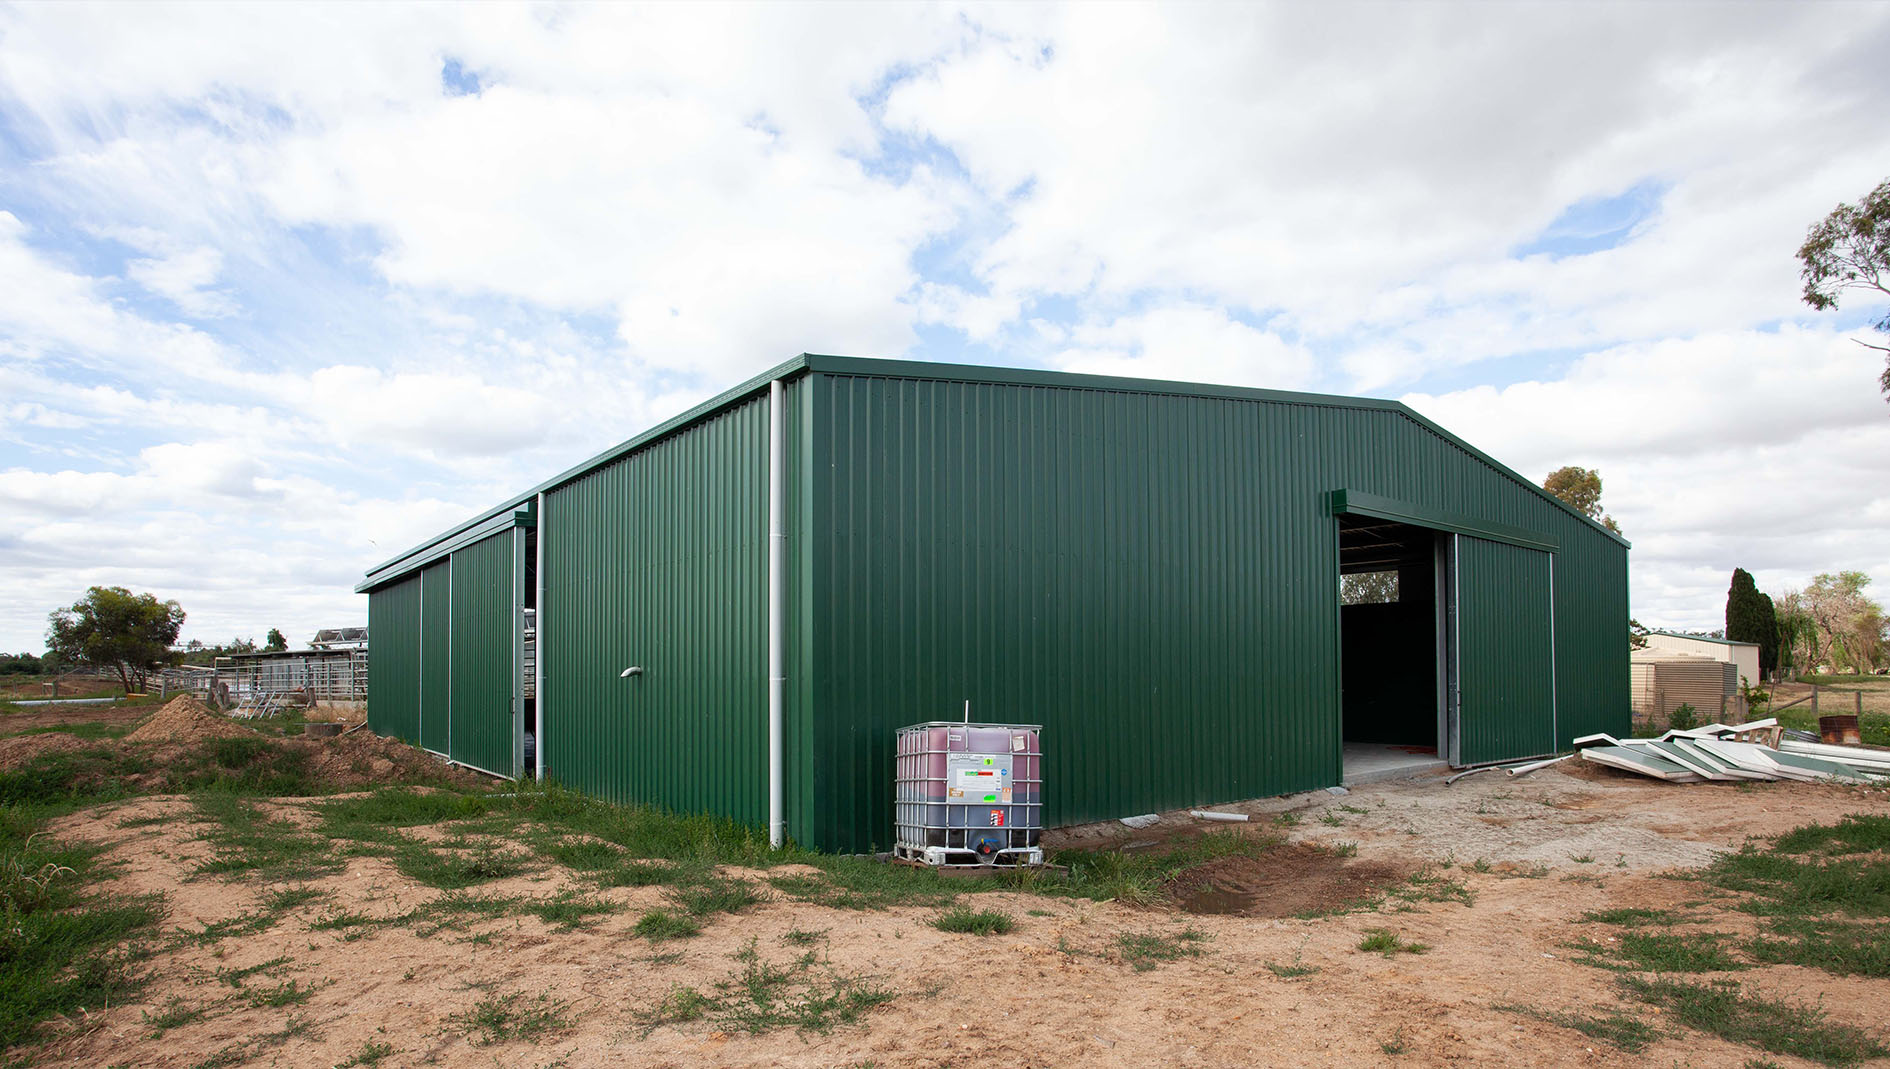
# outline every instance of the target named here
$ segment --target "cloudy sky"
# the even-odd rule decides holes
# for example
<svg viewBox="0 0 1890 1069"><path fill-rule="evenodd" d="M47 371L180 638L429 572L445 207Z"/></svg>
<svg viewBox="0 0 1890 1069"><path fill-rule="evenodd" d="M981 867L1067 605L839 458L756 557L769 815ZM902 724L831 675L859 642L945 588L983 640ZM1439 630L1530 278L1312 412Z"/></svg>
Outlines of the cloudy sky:
<svg viewBox="0 0 1890 1069"><path fill-rule="evenodd" d="M0 7L0 649L41 649L47 611L104 582L178 598L191 615L184 636L208 640L365 622L365 599L348 592L365 567L757 371L803 351L1042 367L1402 398L1533 479L1566 462L1600 469L1607 506L1633 541L1632 608L1650 625L1717 627L1735 564L1777 591L1825 570L1864 569L1890 597L1890 411L1874 385L1882 360L1854 343L1872 307L1816 315L1800 303L1794 252L1811 222L1890 175L1890 6L1861 4L1237 6L569 6Z"/></svg>

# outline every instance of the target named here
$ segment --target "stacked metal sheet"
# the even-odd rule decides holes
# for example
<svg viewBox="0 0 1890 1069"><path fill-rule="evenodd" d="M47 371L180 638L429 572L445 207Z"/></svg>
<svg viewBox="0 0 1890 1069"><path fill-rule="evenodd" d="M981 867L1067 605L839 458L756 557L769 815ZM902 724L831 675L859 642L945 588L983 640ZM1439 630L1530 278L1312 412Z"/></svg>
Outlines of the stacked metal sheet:
<svg viewBox="0 0 1890 1069"><path fill-rule="evenodd" d="M1875 750L1780 739L1776 720L1767 720L1739 726L1712 724L1696 729L1670 731L1657 739L1618 739L1601 733L1573 740L1583 760L1671 782L1734 781L1828 781L1870 785L1890 780L1890 750ZM1767 745L1752 739L1776 739L1777 745Z"/></svg>

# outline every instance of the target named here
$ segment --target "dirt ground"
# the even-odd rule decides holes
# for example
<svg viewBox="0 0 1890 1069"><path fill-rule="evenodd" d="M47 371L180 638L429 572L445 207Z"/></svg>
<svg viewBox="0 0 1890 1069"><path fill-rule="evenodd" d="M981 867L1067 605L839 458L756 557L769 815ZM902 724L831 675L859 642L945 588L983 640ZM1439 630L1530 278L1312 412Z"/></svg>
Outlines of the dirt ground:
<svg viewBox="0 0 1890 1069"><path fill-rule="evenodd" d="M661 887L596 891L626 908L585 929L562 932L532 916L510 916L422 936L413 926L335 930L312 927L339 910L387 917L441 894L404 879L385 858L363 857L308 885L330 894L262 931L205 945L178 939L150 963L158 978L140 998L80 1023L41 1054L46 1064L186 1069L284 1026L285 1010L248 1004L219 974L286 959L256 975L314 990L298 1009L302 1031L245 1064L333 1067L378 1049L380 1065L905 1067L1148 1066L1745 1065L1761 1052L1663 1024L1659 1010L1630 1004L1665 1036L1639 1055L1500 1006L1591 1013L1622 1007L1608 973L1573 962L1569 941L1606 934L1580 919L1584 910L1698 903L1702 886L1673 878L1748 839L1853 812L1890 813L1886 792L1796 784L1661 784L1571 762L1513 781L1491 772L1447 786L1438 777L1224 807L1257 815L1245 834L1285 835L1289 842L1258 858L1224 859L1186 874L1165 905L1137 906L1012 893L976 894L965 901L1018 919L1014 933L983 938L935 930L936 909L840 910L780 898L710 921L700 937L653 946L630 931L641 911L666 905ZM153 797L93 808L60 821L56 834L109 844L123 890L169 895L167 930L186 934L252 912L272 886L191 874L211 850L186 798ZM638 1021L674 990L739 978L749 945L762 962L785 965L811 946L822 970L873 982L898 997L828 1034L777 1031L757 1036L696 1023L644 1028ZM1792 965L1741 972L1747 988L1822 1006L1834 1020L1881 1029L1890 981L1839 977ZM480 1045L463 1018L482 999L506 995L557 1008L568 1026L538 1038ZM1374 911L1297 918L1422 872L1458 879L1474 902L1391 899ZM1064 842L1146 849L1209 827L1180 813L1144 831L1103 824L1062 834ZM1118 937L1189 931L1200 953L1137 972L1120 952ZM590 887L554 865L480 887L481 893L547 894ZM1431 950L1387 957L1357 949L1366 929L1386 928ZM153 1020L175 1001L214 1010L153 1037ZM266 802L271 812L308 824L315 800ZM1270 966L1316 970L1285 979ZM1811 1064L1770 1054L1773 1065Z"/></svg>

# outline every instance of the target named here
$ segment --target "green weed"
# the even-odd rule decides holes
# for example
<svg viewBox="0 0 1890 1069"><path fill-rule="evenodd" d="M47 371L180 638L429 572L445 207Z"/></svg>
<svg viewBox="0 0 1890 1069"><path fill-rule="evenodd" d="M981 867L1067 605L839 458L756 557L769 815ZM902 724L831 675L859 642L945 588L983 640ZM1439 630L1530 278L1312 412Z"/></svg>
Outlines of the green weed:
<svg viewBox="0 0 1890 1069"><path fill-rule="evenodd" d="M1360 951L1379 953L1388 958L1400 953L1423 954L1431 948L1426 944L1415 942L1407 942L1389 929L1383 928L1366 929L1366 934L1357 946Z"/></svg>
<svg viewBox="0 0 1890 1069"><path fill-rule="evenodd" d="M719 912L738 912L750 906L766 901L766 895L748 881L710 878L698 884L673 888L669 896L681 909L694 916L700 917Z"/></svg>
<svg viewBox="0 0 1890 1069"><path fill-rule="evenodd" d="M1600 1015L1544 1011L1523 1005L1503 1004L1491 1007L1497 1011L1513 1013L1574 1030L1588 1037L1602 1041L1629 1053L1641 1053L1660 1038L1661 1032L1639 1019L1619 1013Z"/></svg>
<svg viewBox="0 0 1890 1069"><path fill-rule="evenodd" d="M383 1059L395 1053L395 1049L391 1044L380 1041L371 1041L366 1043L346 1060L337 1064L333 1069L353 1069L378 1066Z"/></svg>
<svg viewBox="0 0 1890 1069"><path fill-rule="evenodd" d="M1724 981L1701 983L1666 978L1646 979L1626 975L1618 979L1623 988L1640 999L1668 1010L1682 1024L1736 1043L1836 1066L1847 1066L1890 1055L1890 1050L1861 1029L1831 1021L1822 1009L1814 1005L1761 998L1746 994L1736 982Z"/></svg>
<svg viewBox="0 0 1890 1069"><path fill-rule="evenodd" d="M190 1005L181 998L172 996L156 1014L146 1010L142 1016L148 1029L147 1038L160 1039L167 1031L196 1021L207 1015L209 1007L201 1005Z"/></svg>
<svg viewBox="0 0 1890 1069"><path fill-rule="evenodd" d="M799 1031L825 1033L839 1025L855 1023L870 1010L894 999L894 993L864 978L838 975L810 953L788 964L774 965L762 959L753 940L736 956L741 965L739 971L714 985L712 993L689 987L674 987L656 1007L638 1017L645 1035L662 1025L709 1019L722 1028L759 1034L781 1028L793 1028Z"/></svg>
<svg viewBox="0 0 1890 1069"><path fill-rule="evenodd" d="M933 927L945 932L983 936L1008 934L1015 929L1015 921L1007 914L996 911L973 911L965 907L956 907L935 917L931 923Z"/></svg>
<svg viewBox="0 0 1890 1069"><path fill-rule="evenodd" d="M247 979L256 975L270 972L291 963L291 959L285 956L278 957L246 967L231 969L219 969L216 975L217 979L233 987L241 988Z"/></svg>
<svg viewBox="0 0 1890 1069"><path fill-rule="evenodd" d="M250 1006L260 1008L264 1007L275 1008L304 1004L312 995L317 988L300 986L296 980L292 979L271 988L260 988L248 991L244 997Z"/></svg>
<svg viewBox="0 0 1890 1069"><path fill-rule="evenodd" d="M562 1015L567 1004L552 1000L548 994L541 994L534 1000L525 1000L521 993L489 996L477 1002L468 1010L450 1017L450 1021L464 1029L468 1039L479 1046L515 1040L534 1042L548 1034L569 1029L570 1021Z"/></svg>
<svg viewBox="0 0 1890 1069"><path fill-rule="evenodd" d="M634 927L634 933L654 943L672 939L692 937L700 933L701 927L697 921L686 915L679 915L660 910L652 910L643 914Z"/></svg>
<svg viewBox="0 0 1890 1069"><path fill-rule="evenodd" d="M586 927L597 917L621 911L623 905L603 899L579 896L566 892L551 898L536 900L528 904L524 908L558 931L571 931Z"/></svg>
<svg viewBox="0 0 1890 1069"><path fill-rule="evenodd" d="M1199 956L1202 952L1199 944L1210 937L1191 926L1171 935L1121 933L1116 938L1117 949L1123 961L1138 972L1150 971L1160 964L1178 960L1183 957Z"/></svg>
<svg viewBox="0 0 1890 1069"><path fill-rule="evenodd" d="M1670 926L1683 919L1671 910L1636 908L1619 908L1607 910L1585 912L1582 918L1584 922L1630 927L1651 925Z"/></svg>

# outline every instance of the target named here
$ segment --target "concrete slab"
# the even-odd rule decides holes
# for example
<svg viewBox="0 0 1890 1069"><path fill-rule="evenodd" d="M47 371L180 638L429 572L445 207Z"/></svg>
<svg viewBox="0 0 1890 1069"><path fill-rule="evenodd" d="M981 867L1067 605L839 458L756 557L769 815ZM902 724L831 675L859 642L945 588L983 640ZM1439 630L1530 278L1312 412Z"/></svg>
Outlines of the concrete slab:
<svg viewBox="0 0 1890 1069"><path fill-rule="evenodd" d="M1402 745L1346 742L1343 746L1342 784L1347 787L1410 778L1447 771L1449 764L1438 757L1434 749Z"/></svg>

